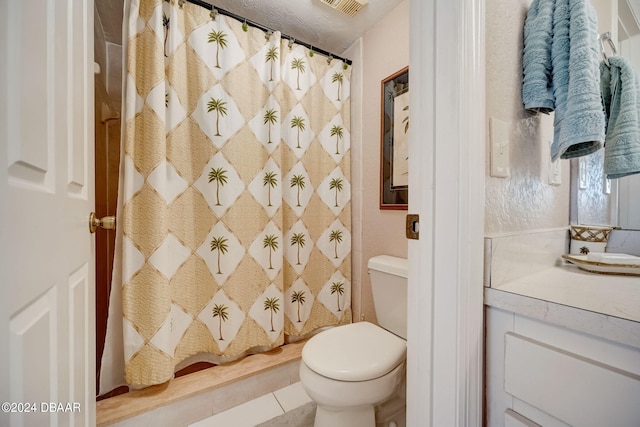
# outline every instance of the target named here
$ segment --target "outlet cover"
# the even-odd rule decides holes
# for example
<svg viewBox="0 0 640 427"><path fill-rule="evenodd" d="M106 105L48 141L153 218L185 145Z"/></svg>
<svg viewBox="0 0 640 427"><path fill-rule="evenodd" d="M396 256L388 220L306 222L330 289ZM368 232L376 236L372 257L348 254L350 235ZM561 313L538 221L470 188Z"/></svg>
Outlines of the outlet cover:
<svg viewBox="0 0 640 427"><path fill-rule="evenodd" d="M510 143L509 138L510 128L509 123L495 118L490 118L490 150L491 176L505 178L510 176Z"/></svg>
<svg viewBox="0 0 640 427"><path fill-rule="evenodd" d="M551 156L548 154L549 163L548 176L550 185L562 185L562 176L561 161L559 158L554 161L551 160ZM550 140L547 145L550 147L552 143Z"/></svg>
<svg viewBox="0 0 640 427"><path fill-rule="evenodd" d="M580 157L579 160L579 189L587 189L588 185L588 178L587 161L584 157Z"/></svg>

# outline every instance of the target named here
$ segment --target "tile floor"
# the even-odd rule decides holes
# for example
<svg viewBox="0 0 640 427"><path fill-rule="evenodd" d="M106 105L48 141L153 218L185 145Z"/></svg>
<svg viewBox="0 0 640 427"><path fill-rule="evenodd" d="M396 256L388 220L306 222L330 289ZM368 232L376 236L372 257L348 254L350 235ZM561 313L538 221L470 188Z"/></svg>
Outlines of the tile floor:
<svg viewBox="0 0 640 427"><path fill-rule="evenodd" d="M189 425L192 427L219 427L223 426L246 427L253 427L259 425L266 426L281 426L304 427L313 425L313 418L315 414L315 406L298 381L288 386L217 414Z"/></svg>
<svg viewBox="0 0 640 427"><path fill-rule="evenodd" d="M98 427L186 427L192 424L236 407L252 400L276 391L280 394L280 390L299 382L299 361L296 360L234 382L202 392L196 393L190 397L178 400L115 423L111 422L98 423ZM188 375L177 379L174 383L177 389L176 393L187 393L191 390L182 390L179 386L180 380L184 379L181 384L191 381ZM137 402L135 398L120 402L111 412L117 412L119 407L128 407ZM238 367L243 361L236 364L225 365L220 367L238 374ZM213 381L209 376L204 375L197 381L206 383L210 386ZM270 362L281 356L277 354L264 359ZM235 425L216 424L222 427L235 427ZM292 427L298 427L304 425L287 424ZM284 403L286 398L281 397ZM201 373L191 374L196 376Z"/></svg>

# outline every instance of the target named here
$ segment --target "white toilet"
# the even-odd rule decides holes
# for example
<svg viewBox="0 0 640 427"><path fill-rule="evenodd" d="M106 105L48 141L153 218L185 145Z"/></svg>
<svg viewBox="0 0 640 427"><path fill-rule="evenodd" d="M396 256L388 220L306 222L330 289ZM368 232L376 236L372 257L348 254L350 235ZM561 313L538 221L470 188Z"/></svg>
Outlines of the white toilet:
<svg viewBox="0 0 640 427"><path fill-rule="evenodd" d="M371 258L368 264L377 318L380 327L368 322L359 322L328 329L312 337L303 347L300 368L300 381L307 393L317 405L314 427L375 427L375 406L395 395L405 376L407 312L407 259L383 255Z"/></svg>

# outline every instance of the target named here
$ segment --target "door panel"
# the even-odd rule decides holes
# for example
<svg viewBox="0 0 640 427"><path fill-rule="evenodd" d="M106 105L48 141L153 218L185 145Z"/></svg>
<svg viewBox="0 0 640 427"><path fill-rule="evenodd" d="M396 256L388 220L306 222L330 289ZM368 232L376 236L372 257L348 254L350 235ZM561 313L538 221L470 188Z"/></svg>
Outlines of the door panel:
<svg viewBox="0 0 640 427"><path fill-rule="evenodd" d="M10 331L9 346L11 350L10 359L10 402L25 404L35 404L34 412L22 414L16 406L16 412L10 414L10 425L49 425L50 414L39 412L41 402L48 402L55 391L57 364L56 342L58 341L57 312L57 295L54 287L49 292L32 302L25 309L10 320ZM35 354L41 360L33 360Z"/></svg>
<svg viewBox="0 0 640 427"><path fill-rule="evenodd" d="M53 72L52 67L48 67L46 54L33 55L34 52L45 53L48 49L47 37L52 26L44 2L35 0L28 0L23 2L8 2L9 13L4 15L9 36L7 57L8 80L13 83L8 85L8 100L11 107L8 111L8 156L10 176L17 181L38 186L48 183L50 188L52 178L50 160L51 149L47 129L49 108L33 108L32 102L36 101L42 105L47 105L51 97L47 89L47 82ZM29 23L39 23L38 32Z"/></svg>
<svg viewBox="0 0 640 427"><path fill-rule="evenodd" d="M89 0L11 0L0 3L0 80L0 197L2 201L0 232L2 245L0 274L3 300L0 341L7 343L0 359L2 387L0 401L14 403L16 412L0 412L0 425L23 426L90 426L95 424L95 403L94 276L93 239L88 230L88 217L93 207L93 2ZM27 402L32 412L24 412Z"/></svg>
<svg viewBox="0 0 640 427"><path fill-rule="evenodd" d="M94 319L93 299L89 297L93 294L94 279L95 275L88 262L83 267L71 275L69 283L69 311L70 315L69 322L69 374L68 383L70 387L70 396L87 396L93 405L94 397L94 356L95 342L92 338ZM92 411L73 412L74 425L83 426L93 426L96 422L91 418ZM80 400L72 400L77 403Z"/></svg>

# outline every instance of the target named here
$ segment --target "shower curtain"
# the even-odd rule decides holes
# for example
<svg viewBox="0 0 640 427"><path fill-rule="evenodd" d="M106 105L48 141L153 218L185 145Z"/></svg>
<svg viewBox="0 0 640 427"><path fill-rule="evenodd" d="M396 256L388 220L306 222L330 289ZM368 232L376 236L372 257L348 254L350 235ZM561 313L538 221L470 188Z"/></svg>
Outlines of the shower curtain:
<svg viewBox="0 0 640 427"><path fill-rule="evenodd" d="M137 388L171 380L176 370L195 361L222 363L303 337L318 328L350 322L351 264L349 66L282 38L280 32L266 32L191 3L156 0L130 0L126 14L125 95L116 256L100 394L124 383Z"/></svg>

